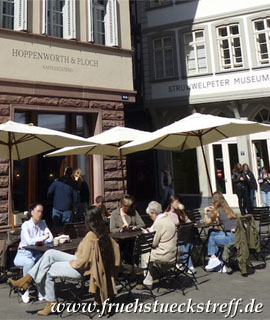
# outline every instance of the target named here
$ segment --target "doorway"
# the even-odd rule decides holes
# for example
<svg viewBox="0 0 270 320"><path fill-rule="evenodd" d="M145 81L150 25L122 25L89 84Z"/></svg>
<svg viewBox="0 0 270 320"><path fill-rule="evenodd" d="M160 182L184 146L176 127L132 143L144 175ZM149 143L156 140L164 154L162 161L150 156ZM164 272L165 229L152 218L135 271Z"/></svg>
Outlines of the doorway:
<svg viewBox="0 0 270 320"><path fill-rule="evenodd" d="M53 181L63 175L63 171L66 166L70 166L74 169L80 167L82 171L82 176L89 186L91 199L93 189L91 191L92 181L92 156L84 156L50 157L43 157L44 153L19 161L14 161L14 209L19 212L26 211L30 203L37 202L41 202L44 206L44 218L50 225L51 215L52 203L47 200L47 192L50 185ZM93 136L94 131L94 123L93 115L89 113L84 114L56 112L48 113L40 111L20 111L16 110L14 114L14 121L22 123L32 123L44 127L85 137Z"/></svg>
<svg viewBox="0 0 270 320"><path fill-rule="evenodd" d="M210 160L211 180L213 191L220 191L224 196L228 203L232 207L238 207L238 200L236 194L234 194L233 186L231 177L233 168L234 168L235 164L239 162L238 154L238 150L236 140L232 139L230 140L226 139L228 140L209 145L210 153Z"/></svg>

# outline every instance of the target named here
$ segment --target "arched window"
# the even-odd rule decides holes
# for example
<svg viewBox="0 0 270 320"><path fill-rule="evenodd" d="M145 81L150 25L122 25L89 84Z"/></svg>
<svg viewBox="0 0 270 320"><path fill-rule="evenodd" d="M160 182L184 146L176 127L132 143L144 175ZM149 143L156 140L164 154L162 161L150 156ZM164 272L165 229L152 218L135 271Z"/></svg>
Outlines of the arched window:
<svg viewBox="0 0 270 320"><path fill-rule="evenodd" d="M263 108L265 109L262 109L255 115L254 120L260 123L263 123L270 124L270 109Z"/></svg>

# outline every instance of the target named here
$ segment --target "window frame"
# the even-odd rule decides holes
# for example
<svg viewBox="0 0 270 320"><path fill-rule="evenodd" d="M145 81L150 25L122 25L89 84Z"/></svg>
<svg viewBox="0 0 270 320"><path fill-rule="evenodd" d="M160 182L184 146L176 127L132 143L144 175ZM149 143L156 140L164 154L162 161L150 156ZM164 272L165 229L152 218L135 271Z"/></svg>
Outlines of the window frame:
<svg viewBox="0 0 270 320"><path fill-rule="evenodd" d="M212 31L213 43L215 59L215 66L216 74L223 73L240 71L248 69L247 47L246 37L245 30L243 23L243 19L238 18L240 19L230 19L222 20L216 23L212 24ZM235 68L236 67L226 69L222 69L221 61L220 48L219 43L218 45L217 30L220 27L226 26L227 27L231 25L236 25L237 23L239 27L239 31L241 47L243 66Z"/></svg>
<svg viewBox="0 0 270 320"><path fill-rule="evenodd" d="M95 33L94 28L95 21L94 20L94 6L95 8L94 0L87 0L87 25L88 37L87 41L95 44L113 47L119 47L119 33L120 29L118 25L118 4L117 0L106 0L105 6L104 25L104 44L102 44L95 42L94 33Z"/></svg>
<svg viewBox="0 0 270 320"><path fill-rule="evenodd" d="M247 22L248 26L248 34L250 43L251 59L252 66L250 67L253 69L262 68L266 68L270 66L270 51L269 52L269 63L263 64L259 64L258 57L258 53L256 44L256 40L254 30L254 21L261 19L264 19L269 18L270 20L270 10L266 10L259 13L253 15L249 17ZM269 39L269 43L270 45L270 41ZM269 49L270 50L270 46Z"/></svg>
<svg viewBox="0 0 270 320"><path fill-rule="evenodd" d="M210 47L208 44L210 43L209 38L208 28L207 25L198 25L200 24L183 28L182 27L179 31L178 29L179 50L179 57L181 69L181 78L184 79L193 77L197 77L207 75L213 74L211 60L211 56ZM192 33L201 30L204 32L204 39L206 56L207 66L207 71L203 73L199 73L193 74L188 75L187 72L186 60L185 49L184 36L185 34L190 32Z"/></svg>
<svg viewBox="0 0 270 320"><path fill-rule="evenodd" d="M62 0L64 1L64 5L62 9L63 21L63 36L61 37L54 35L48 35L48 0L41 0L41 11L42 15L41 32L43 35L65 39L76 39L76 0Z"/></svg>
<svg viewBox="0 0 270 320"><path fill-rule="evenodd" d="M0 5L0 27L6 29L18 31L27 31L27 0L13 0L14 9L13 24L13 28L7 28L2 26L3 18L3 12L2 14L3 7L3 3L1 0Z"/></svg>
<svg viewBox="0 0 270 320"><path fill-rule="evenodd" d="M150 81L153 82L158 82L169 81L174 80L179 78L178 71L177 57L176 38L175 31L170 31L172 32L166 32L157 34L152 36L148 38L149 50L149 59L151 67L150 70L151 70L150 75ZM154 41L160 39L169 38L170 36L172 40L172 44L173 64L173 75L169 77L158 78L158 80L155 76L156 72L155 68L154 49ZM165 60L164 59L164 54L163 57L163 65Z"/></svg>

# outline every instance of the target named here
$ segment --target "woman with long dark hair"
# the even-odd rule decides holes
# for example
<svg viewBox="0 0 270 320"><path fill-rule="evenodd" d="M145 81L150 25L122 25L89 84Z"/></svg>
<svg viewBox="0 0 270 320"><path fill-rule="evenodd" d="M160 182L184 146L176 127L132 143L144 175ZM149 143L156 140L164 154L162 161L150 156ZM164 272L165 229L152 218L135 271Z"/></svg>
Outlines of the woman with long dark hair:
<svg viewBox="0 0 270 320"><path fill-rule="evenodd" d="M222 267L222 263L217 256L218 250L217 245L225 245L229 243L235 243L236 216L228 204L221 192L217 191L212 195L213 206L206 207L204 210L204 220L206 224L216 222L222 225L225 231L217 230L213 230L210 235L208 242L208 255L210 256L208 264L205 268L208 271L219 271ZM210 212L210 215L207 214Z"/></svg>
<svg viewBox="0 0 270 320"><path fill-rule="evenodd" d="M76 251L75 255L70 254L56 250L47 250L35 266L23 277L16 281L9 278L9 283L14 287L20 288L27 290L32 281L40 285L46 295L47 304L44 309L38 312L39 315L49 315L52 311L52 307L56 302L53 277L66 277L78 279L83 275L87 275L91 274L90 280L89 291L96 294L95 299L96 303L103 303L105 298L113 296L116 292L114 280L115 270L115 266L120 263L120 255L118 245L110 237L106 226L102 219L100 209L92 205L87 211L85 217L85 224L87 233L80 243ZM103 276L105 271L106 279Z"/></svg>
<svg viewBox="0 0 270 320"><path fill-rule="evenodd" d="M239 208L242 216L243 215L244 215L251 212L250 196L249 191L248 180L243 170L243 166L239 163L237 163L234 168L233 171L232 176L232 180L234 188L234 191L237 195L239 204Z"/></svg>

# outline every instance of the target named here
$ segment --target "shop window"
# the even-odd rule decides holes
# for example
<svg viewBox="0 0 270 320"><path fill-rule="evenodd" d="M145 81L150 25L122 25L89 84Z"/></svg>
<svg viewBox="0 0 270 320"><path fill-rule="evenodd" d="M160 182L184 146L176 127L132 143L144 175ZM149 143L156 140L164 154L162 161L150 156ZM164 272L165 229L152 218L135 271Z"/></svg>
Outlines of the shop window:
<svg viewBox="0 0 270 320"><path fill-rule="evenodd" d="M260 123L262 123L269 124L270 122L270 110L265 108L261 110L255 115L254 120Z"/></svg>
<svg viewBox="0 0 270 320"><path fill-rule="evenodd" d="M75 39L76 37L75 9L75 0L42 0L42 33L49 36L53 36L68 39Z"/></svg>
<svg viewBox="0 0 270 320"><path fill-rule="evenodd" d="M27 30L27 0L0 0L0 27L3 28L15 30Z"/></svg>
<svg viewBox="0 0 270 320"><path fill-rule="evenodd" d="M172 0L150 0L150 7L153 8L162 6L172 3Z"/></svg>
<svg viewBox="0 0 270 320"><path fill-rule="evenodd" d="M172 78L175 74L174 54L173 37L171 36L165 36L167 37L157 38L153 40L153 48L154 70L154 78L155 80Z"/></svg>
<svg viewBox="0 0 270 320"><path fill-rule="evenodd" d="M195 30L197 31L188 32L184 34L185 59L186 65L186 69L187 75L191 75L198 74L207 73L208 69L207 62L206 49L206 45L204 31L202 30Z"/></svg>
<svg viewBox="0 0 270 320"><path fill-rule="evenodd" d="M220 64L221 70L235 69L243 67L242 45L241 44L240 29L239 24L232 24L225 26L221 26L217 28L217 36L219 51Z"/></svg>
<svg viewBox="0 0 270 320"><path fill-rule="evenodd" d="M257 58L258 64L261 65L269 64L270 60L269 53L270 55L270 19L269 17L264 19L260 19L253 21L253 29L255 41Z"/></svg>
<svg viewBox="0 0 270 320"><path fill-rule="evenodd" d="M93 43L105 45L110 46L118 46L118 32L117 9L117 0L88 0L88 41Z"/></svg>

